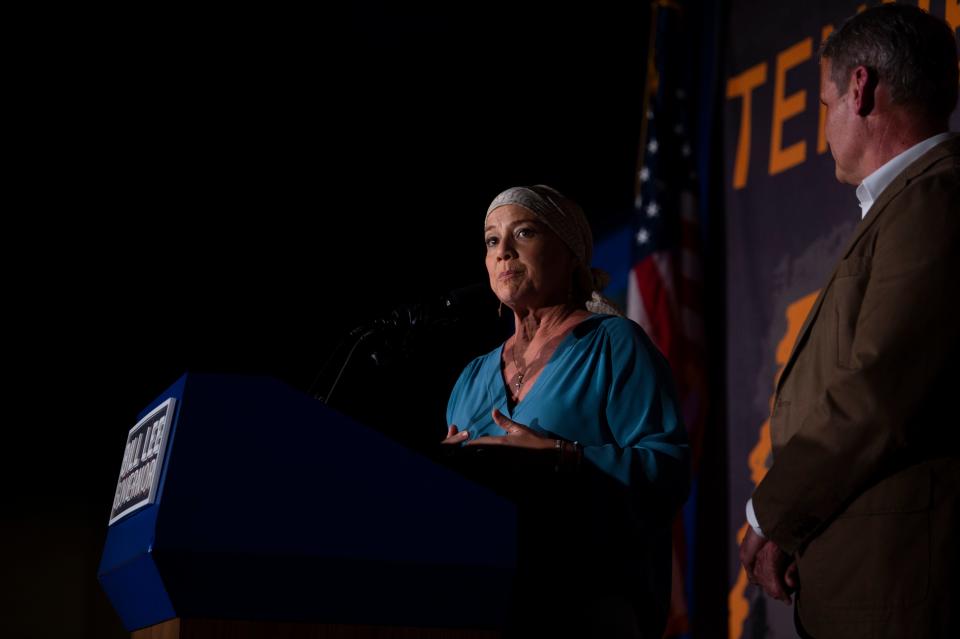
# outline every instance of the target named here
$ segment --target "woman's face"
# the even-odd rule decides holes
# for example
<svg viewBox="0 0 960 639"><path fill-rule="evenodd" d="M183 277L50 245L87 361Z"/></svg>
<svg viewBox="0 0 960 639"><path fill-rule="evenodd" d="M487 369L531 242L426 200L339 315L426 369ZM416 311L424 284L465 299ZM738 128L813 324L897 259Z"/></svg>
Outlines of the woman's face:
<svg viewBox="0 0 960 639"><path fill-rule="evenodd" d="M567 246L529 210L518 205L505 205L494 210L486 220L484 235L486 250L486 265L492 290L502 302L514 310L518 308L537 308L564 303L568 300L574 266L573 255Z"/></svg>

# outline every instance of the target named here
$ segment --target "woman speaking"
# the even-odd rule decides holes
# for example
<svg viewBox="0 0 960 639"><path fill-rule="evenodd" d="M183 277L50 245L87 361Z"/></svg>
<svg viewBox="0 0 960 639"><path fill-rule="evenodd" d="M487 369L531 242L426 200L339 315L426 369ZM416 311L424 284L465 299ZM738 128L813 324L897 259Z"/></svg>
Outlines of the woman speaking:
<svg viewBox="0 0 960 639"><path fill-rule="evenodd" d="M509 634L519 636L624 637L661 638L669 603L671 572L671 520L688 492L688 450L668 365L637 324L620 316L598 292L604 283L601 272L591 269L592 234L581 208L549 186L509 188L496 197L487 210L484 227L487 272L494 294L515 316L515 333L501 347L472 361L462 373L450 396L447 413L448 432L443 444L553 450L556 457L556 479L517 486L519 534L518 574L513 593ZM470 531L453 531L453 544L461 537L469 553ZM494 599L509 593L490 593ZM484 602L460 602L472 606Z"/></svg>

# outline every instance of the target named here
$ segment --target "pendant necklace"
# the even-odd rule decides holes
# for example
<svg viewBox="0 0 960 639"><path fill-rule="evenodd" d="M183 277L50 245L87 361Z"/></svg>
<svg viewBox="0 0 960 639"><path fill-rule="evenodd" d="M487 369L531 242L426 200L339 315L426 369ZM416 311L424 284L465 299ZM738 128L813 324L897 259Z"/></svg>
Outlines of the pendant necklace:
<svg viewBox="0 0 960 639"><path fill-rule="evenodd" d="M513 385L515 389L515 395L519 396L524 379L527 373L527 367L521 367L520 363L517 357L518 344L516 343L520 340L515 340L515 341L512 351L512 355L514 363L517 369L517 373L515 375Z"/></svg>

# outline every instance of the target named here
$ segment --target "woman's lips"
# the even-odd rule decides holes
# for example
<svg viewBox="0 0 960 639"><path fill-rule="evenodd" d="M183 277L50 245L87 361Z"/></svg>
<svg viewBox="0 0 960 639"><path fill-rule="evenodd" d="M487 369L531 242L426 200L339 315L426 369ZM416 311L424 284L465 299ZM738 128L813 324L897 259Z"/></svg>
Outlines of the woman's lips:
<svg viewBox="0 0 960 639"><path fill-rule="evenodd" d="M498 279L502 281L508 280L520 275L523 272L520 270L510 270L501 272L498 276Z"/></svg>

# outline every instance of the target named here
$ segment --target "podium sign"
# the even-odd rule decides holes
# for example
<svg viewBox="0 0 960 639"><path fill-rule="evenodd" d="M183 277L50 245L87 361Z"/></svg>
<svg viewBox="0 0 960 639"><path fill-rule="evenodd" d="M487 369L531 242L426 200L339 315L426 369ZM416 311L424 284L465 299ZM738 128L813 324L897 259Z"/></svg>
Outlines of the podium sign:
<svg viewBox="0 0 960 639"><path fill-rule="evenodd" d="M172 427L176 398L170 397L146 415L129 431L108 525L112 525L122 517L154 502L156 498L158 482Z"/></svg>

